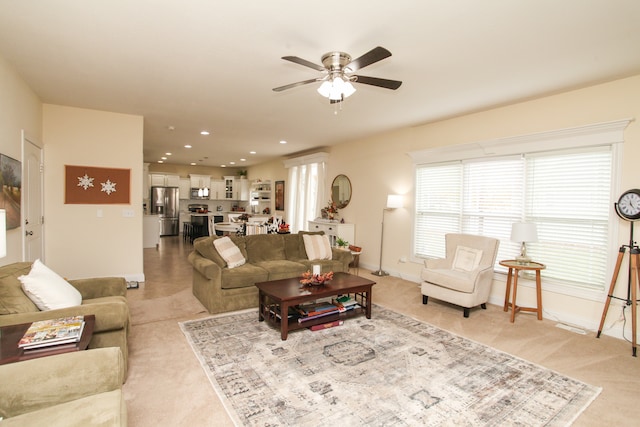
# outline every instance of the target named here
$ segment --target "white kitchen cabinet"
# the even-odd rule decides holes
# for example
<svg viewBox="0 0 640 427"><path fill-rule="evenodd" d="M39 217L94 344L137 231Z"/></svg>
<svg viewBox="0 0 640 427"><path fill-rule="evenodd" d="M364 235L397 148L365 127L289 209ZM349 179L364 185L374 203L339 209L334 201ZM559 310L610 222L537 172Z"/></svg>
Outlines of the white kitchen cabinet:
<svg viewBox="0 0 640 427"><path fill-rule="evenodd" d="M235 181L237 189L238 196L238 200L243 201L249 201L250 197L249 196L250 193L249 189L250 185L248 180L246 179L239 179Z"/></svg>
<svg viewBox="0 0 640 427"><path fill-rule="evenodd" d="M323 231L328 236L332 246L335 246L335 242L338 237L348 242L352 245L355 245L355 225L350 223L330 222L332 221L318 219L313 221L308 221L308 231Z"/></svg>
<svg viewBox="0 0 640 427"><path fill-rule="evenodd" d="M209 195L210 200L223 200L225 197L225 180L218 180L212 179L210 183L211 183L210 192L210 197Z"/></svg>
<svg viewBox="0 0 640 427"><path fill-rule="evenodd" d="M223 199L226 200L237 200L237 195L235 192L235 177L231 176L225 176L224 179L225 190Z"/></svg>
<svg viewBox="0 0 640 427"><path fill-rule="evenodd" d="M172 174L150 173L150 184L153 188L153 186L167 187L179 187L180 179L179 175Z"/></svg>
<svg viewBox="0 0 640 427"><path fill-rule="evenodd" d="M191 198L191 183L189 178L180 178L179 187L179 198L183 200L187 200Z"/></svg>
<svg viewBox="0 0 640 427"><path fill-rule="evenodd" d="M202 175L191 174L189 175L191 184L191 188L211 188L211 178L210 176Z"/></svg>

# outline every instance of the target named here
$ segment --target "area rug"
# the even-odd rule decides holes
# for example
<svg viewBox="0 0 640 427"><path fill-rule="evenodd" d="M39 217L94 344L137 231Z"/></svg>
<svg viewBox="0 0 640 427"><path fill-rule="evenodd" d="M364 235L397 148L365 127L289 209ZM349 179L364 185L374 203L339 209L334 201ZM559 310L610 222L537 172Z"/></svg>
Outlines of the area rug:
<svg viewBox="0 0 640 427"><path fill-rule="evenodd" d="M599 389L513 356L379 306L374 306L372 320L362 316L346 320L343 325L318 331L306 329L290 332L286 341L281 341L279 331L258 320L257 310L251 310L181 323L181 328L235 424L242 426L323 426L332 425L361 426L568 426L599 395Z"/></svg>

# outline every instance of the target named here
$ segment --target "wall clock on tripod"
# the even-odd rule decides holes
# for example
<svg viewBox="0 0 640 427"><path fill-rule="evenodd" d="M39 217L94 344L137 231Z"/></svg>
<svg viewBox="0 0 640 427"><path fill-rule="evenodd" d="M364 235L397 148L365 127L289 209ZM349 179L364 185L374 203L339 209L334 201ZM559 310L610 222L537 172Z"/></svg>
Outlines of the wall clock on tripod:
<svg viewBox="0 0 640 427"><path fill-rule="evenodd" d="M617 260L600 324L596 337L599 338L604 325L605 320L612 298L624 301L627 306L632 306L632 355L636 358L636 322L637 300L637 290L640 283L640 248L635 244L634 237L634 222L640 219L640 189L630 189L622 194L619 198L618 202L613 204L617 214L622 220L630 221L630 233L629 244L620 246ZM630 254L627 293L626 299L614 296L613 294L622 261L628 248Z"/></svg>

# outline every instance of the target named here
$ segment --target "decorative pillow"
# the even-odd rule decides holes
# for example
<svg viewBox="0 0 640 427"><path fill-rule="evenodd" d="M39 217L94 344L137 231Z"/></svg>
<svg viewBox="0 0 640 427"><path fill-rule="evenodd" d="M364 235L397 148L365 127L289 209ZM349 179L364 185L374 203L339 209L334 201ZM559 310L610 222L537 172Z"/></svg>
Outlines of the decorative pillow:
<svg viewBox="0 0 640 427"><path fill-rule="evenodd" d="M228 268L234 268L243 265L246 261L241 252L239 248L232 242L230 238L225 236L221 238L214 240L213 243L217 251L227 264Z"/></svg>
<svg viewBox="0 0 640 427"><path fill-rule="evenodd" d="M304 234L303 239L308 260L332 260L332 253L331 246L327 235L316 235Z"/></svg>
<svg viewBox="0 0 640 427"><path fill-rule="evenodd" d="M69 307L82 305L82 297L79 291L57 274L44 265L38 258L33 264L31 269L28 275L23 275L18 277L26 294L40 310L44 311Z"/></svg>
<svg viewBox="0 0 640 427"><path fill-rule="evenodd" d="M457 246L456 251L453 263L453 269L461 271L472 271L478 268L480 261L482 257L483 251L478 249L475 249L463 246Z"/></svg>

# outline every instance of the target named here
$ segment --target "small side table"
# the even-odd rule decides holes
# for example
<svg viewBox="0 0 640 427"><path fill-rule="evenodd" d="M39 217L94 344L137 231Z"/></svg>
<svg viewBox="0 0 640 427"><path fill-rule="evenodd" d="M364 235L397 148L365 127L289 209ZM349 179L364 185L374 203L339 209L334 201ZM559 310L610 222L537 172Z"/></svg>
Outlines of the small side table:
<svg viewBox="0 0 640 427"><path fill-rule="evenodd" d="M530 262L526 264L521 264L513 260L506 260L498 262L501 265L508 268L508 273L506 287L504 307L503 309L506 313L511 305L512 310L510 320L512 324L515 319L515 313L518 311L536 312L538 320L542 320L542 305L541 282L540 271L547 267L543 264L535 262ZM521 270L526 271L528 270L535 271L536 282L537 307L521 307L516 304L518 277ZM511 302L509 298L511 290L512 279L513 281L513 293Z"/></svg>
<svg viewBox="0 0 640 427"><path fill-rule="evenodd" d="M351 270L351 268L355 269L356 273L354 274L359 275L359 258L362 251L351 251L353 258L352 262L349 265L349 270Z"/></svg>
<svg viewBox="0 0 640 427"><path fill-rule="evenodd" d="M48 347L44 347L32 353L26 352L17 345L31 324L31 322L22 324L4 326L0 328L0 365L52 355L77 351L86 350L92 337L95 323L95 315L84 315L85 325L79 342Z"/></svg>

